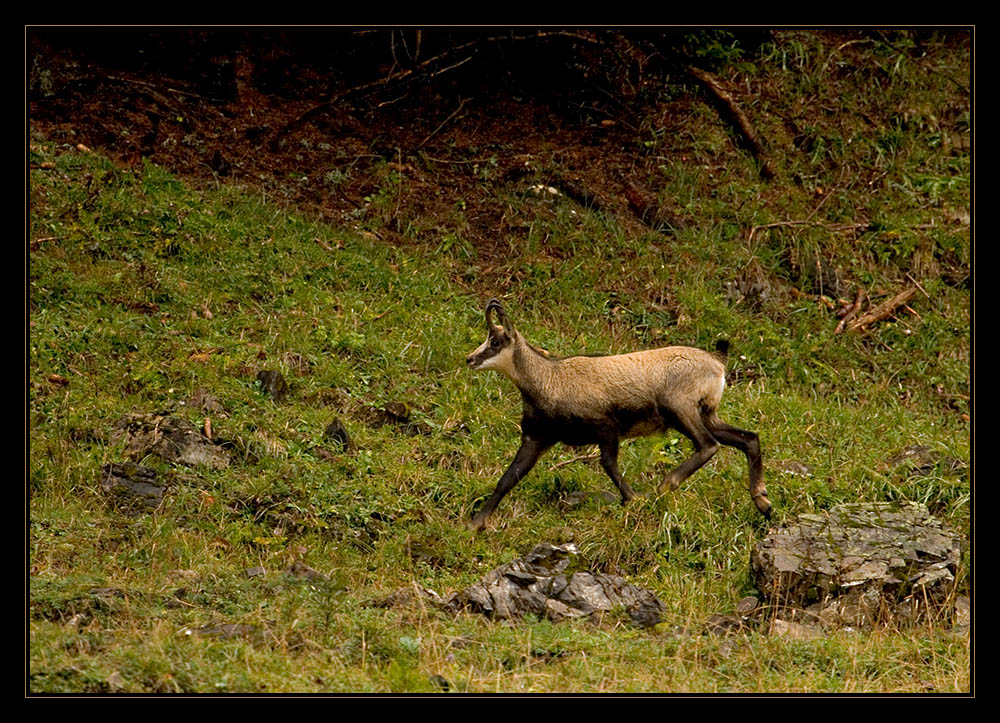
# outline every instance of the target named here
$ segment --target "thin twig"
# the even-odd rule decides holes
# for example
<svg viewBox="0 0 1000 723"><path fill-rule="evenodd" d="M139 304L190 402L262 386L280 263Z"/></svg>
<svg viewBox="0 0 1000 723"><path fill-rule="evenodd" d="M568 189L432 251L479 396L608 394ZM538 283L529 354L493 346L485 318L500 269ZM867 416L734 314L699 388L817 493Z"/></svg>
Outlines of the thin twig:
<svg viewBox="0 0 1000 723"><path fill-rule="evenodd" d="M212 103L224 103L224 100L209 97L167 86L166 91L194 98ZM144 86L158 91L161 88L152 83L135 79L131 79L118 76L107 76L107 79L115 81Z"/></svg>
<svg viewBox="0 0 1000 723"><path fill-rule="evenodd" d="M595 453L595 454L582 455L574 457L568 460L563 461L550 466L550 472L578 461L590 461L599 459L600 455Z"/></svg>
<svg viewBox="0 0 1000 723"><path fill-rule="evenodd" d="M846 47L854 44L872 42L874 41L870 38L858 39L850 40L842 44L830 53L820 70L816 78L822 77L834 55L842 50Z"/></svg>
<svg viewBox="0 0 1000 723"><path fill-rule="evenodd" d="M464 108L464 106L468 101L468 99L460 99L458 107L437 127L417 145L417 149L421 148L435 135L449 122Z"/></svg>
<svg viewBox="0 0 1000 723"><path fill-rule="evenodd" d="M483 158L463 160L456 160L440 159L428 156L426 154L422 154L423 158L429 161L445 164L465 164L484 163L492 161L492 158Z"/></svg>
<svg viewBox="0 0 1000 723"><path fill-rule="evenodd" d="M906 276L921 292L927 299L931 299L929 295L926 291L908 272Z"/></svg>
<svg viewBox="0 0 1000 723"><path fill-rule="evenodd" d="M271 142L278 140L311 116L334 105L338 102L352 95L359 94L378 87L387 87L390 83L397 84L422 71L429 66L450 54L454 54L479 42L474 41L453 48L446 52L428 59L411 68L404 71L392 78L379 78L338 92L322 103L311 107L292 120L276 133ZM449 66L435 71L426 77L431 78L458 67L472 59L471 55L462 60Z"/></svg>

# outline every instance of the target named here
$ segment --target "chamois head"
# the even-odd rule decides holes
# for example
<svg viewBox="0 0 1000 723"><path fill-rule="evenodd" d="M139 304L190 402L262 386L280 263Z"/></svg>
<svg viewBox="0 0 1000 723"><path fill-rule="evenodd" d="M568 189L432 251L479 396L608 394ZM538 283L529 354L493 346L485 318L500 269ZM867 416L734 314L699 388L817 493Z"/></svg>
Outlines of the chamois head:
<svg viewBox="0 0 1000 723"><path fill-rule="evenodd" d="M512 324L508 321L501 304L497 299L493 299L488 302L485 311L487 334L486 341L466 358L468 367L473 370L494 369L502 369L510 364L514 346L515 332ZM493 319L494 313L500 324L495 323Z"/></svg>

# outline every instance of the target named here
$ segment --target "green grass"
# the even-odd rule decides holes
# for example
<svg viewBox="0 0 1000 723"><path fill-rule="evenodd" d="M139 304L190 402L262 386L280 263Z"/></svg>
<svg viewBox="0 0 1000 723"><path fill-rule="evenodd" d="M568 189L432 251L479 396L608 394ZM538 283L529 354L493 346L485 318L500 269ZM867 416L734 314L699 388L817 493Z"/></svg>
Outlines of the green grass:
<svg viewBox="0 0 1000 723"><path fill-rule="evenodd" d="M804 292L809 282L790 258L833 258L874 297L900 289L920 253L928 265L969 264L969 230L940 222L943 209L969 208L969 156L940 151L941 121L913 112L872 135L850 127L846 112L815 118L798 151L780 159L798 185L767 187L744 156L731 155L720 171L698 170L731 150L707 116L694 126L693 163L664 162L665 191L700 221L670 239L626 230L608 215L542 212L527 239L492 277L460 236L461 208L439 244L388 246L366 234L313 222L235 186L196 190L152 164L124 170L102 157L32 138L30 241L40 240L28 255L29 692L438 692L440 675L457 692L959 692L970 690L970 640L944 627L833 633L820 640L792 641L754 633L726 638L672 635L675 626L696 626L752 591L748 553L767 528L746 497L746 459L726 449L671 497L642 497L627 508L590 502L566 512L557 501L569 491L612 488L595 462L552 467L580 452L557 448L504 500L486 533L474 537L462 525L499 478L517 447L519 396L505 379L464 370L464 356L480 343L487 295L504 295L511 318L529 339L557 354L621 352L668 343L710 347L719 336L733 340L732 364L757 370L757 379L729 387L721 411L724 420L761 432L766 462L800 460L814 472L809 478L766 472L777 523L842 502L906 499L922 501L959 532L969 535L970 472L941 469L919 475L885 467L885 459L911 443L969 462L970 302L968 290L928 273L909 313L879 323L867 334L835 335L836 317L815 296L778 293L759 308L726 298L726 284L752 263ZM659 595L668 611L657 631L639 631L614 620L507 624L426 609L365 607L364 603L416 582L445 595L540 542L573 539L593 567L619 571ZM215 437L236 441L233 464L223 471L159 467L172 483L158 512L130 519L107 508L98 484L100 466L124 458L107 433L124 413L169 410L200 425L205 415L180 404L201 386L219 398L228 413L211 417ZM952 97L954 83L873 43L844 50L871 53L864 84L827 56L791 32L780 47L763 47L754 72L769 73L768 111L781 115L795 92L834 105L847 88L872 88L844 105L880 116L907 100ZM620 454L623 473L638 493L647 494L688 452L688 441L673 435L627 443ZM410 436L391 426L373 427L323 399L334 388L362 407L404 401L431 433ZM316 451L333 416L343 417L359 450L326 459ZM263 395L254 375L265 367L283 371L293 390L279 405ZM219 622L253 626L255 632L229 640L189 632ZM307 582L285 573L296 558L332 577L328 583ZM749 229L813 214L817 225L764 229L748 244ZM870 224L848 245L834 226L861 220ZM285 354L308 358L311 373L296 376ZM513 208L528 203L507 187ZM483 278L511 278L491 289Z"/></svg>

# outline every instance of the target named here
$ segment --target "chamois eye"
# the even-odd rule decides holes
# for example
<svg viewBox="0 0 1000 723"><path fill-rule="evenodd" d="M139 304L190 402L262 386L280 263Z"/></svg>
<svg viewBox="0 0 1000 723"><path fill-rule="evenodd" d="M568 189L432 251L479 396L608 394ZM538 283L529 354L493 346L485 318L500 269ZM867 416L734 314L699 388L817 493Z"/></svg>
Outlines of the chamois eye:
<svg viewBox="0 0 1000 723"><path fill-rule="evenodd" d="M491 343L491 348L496 349L498 349L501 345L500 341L498 339L494 339Z"/></svg>

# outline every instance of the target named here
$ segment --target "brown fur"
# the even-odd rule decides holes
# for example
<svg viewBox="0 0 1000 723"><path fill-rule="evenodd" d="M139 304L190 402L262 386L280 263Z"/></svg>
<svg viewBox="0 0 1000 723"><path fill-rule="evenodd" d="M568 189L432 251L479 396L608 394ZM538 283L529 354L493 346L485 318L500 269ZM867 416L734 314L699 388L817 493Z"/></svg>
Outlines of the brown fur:
<svg viewBox="0 0 1000 723"><path fill-rule="evenodd" d="M471 523L480 530L502 497L532 468L540 455L557 441L572 445L599 444L603 468L619 488L624 503L634 496L617 468L618 440L678 428L695 446L694 454L660 484L659 492L676 487L713 456L721 444L737 447L746 453L750 467L750 494L759 511L768 517L771 509L764 487L758 435L726 425L716 414L725 386L725 359L729 342L720 342L714 354L692 347L674 346L613 356L552 358L526 342L508 321L499 302L493 299L487 306L487 340L466 359L472 369L495 369L509 378L521 392L523 401L521 448L492 495ZM491 312L499 315L500 325L492 323Z"/></svg>

